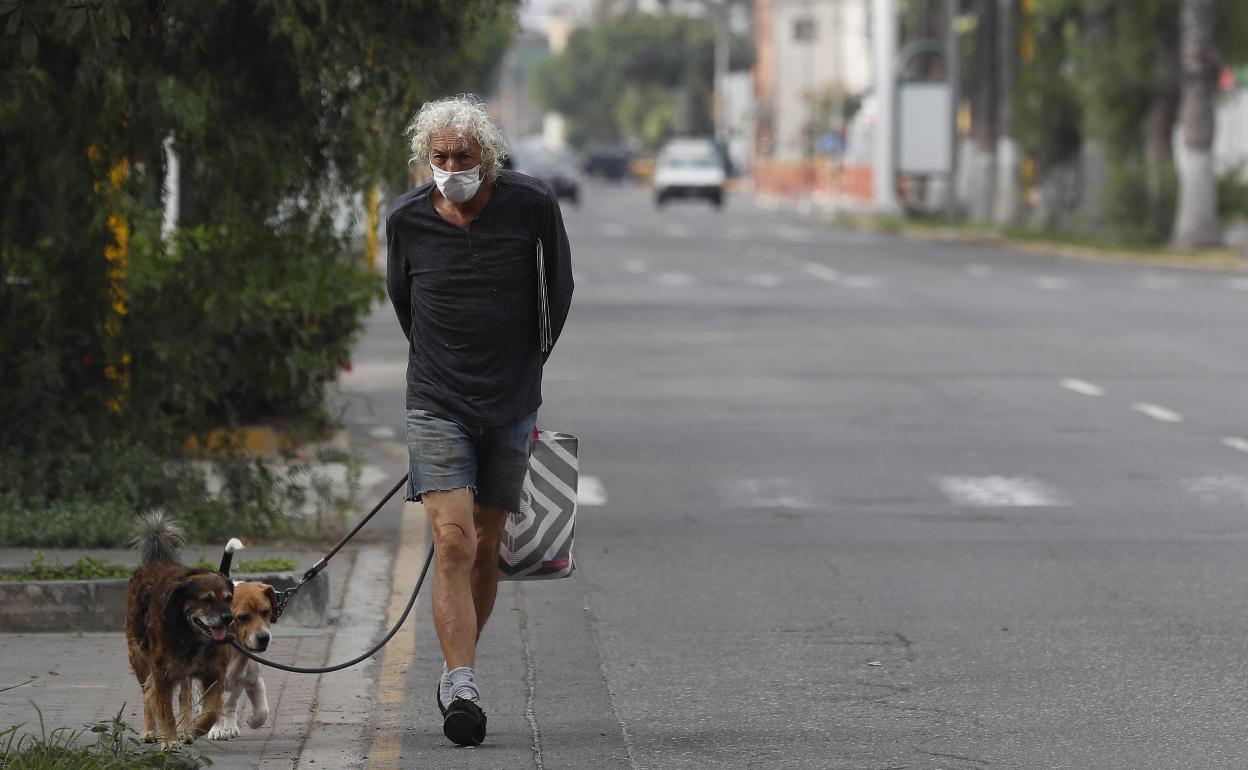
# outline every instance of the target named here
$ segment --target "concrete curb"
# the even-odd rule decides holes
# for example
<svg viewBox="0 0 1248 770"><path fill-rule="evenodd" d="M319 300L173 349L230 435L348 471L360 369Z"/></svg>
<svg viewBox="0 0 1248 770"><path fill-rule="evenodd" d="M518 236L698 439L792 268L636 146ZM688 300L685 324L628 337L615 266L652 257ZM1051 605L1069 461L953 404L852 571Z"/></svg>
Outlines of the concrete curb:
<svg viewBox="0 0 1248 770"><path fill-rule="evenodd" d="M0 632L23 633L77 632L114 632L122 630L125 622L129 579L75 581L30 581L0 582ZM282 615L281 624L294 626L317 627L325 624L329 608L330 587L328 569L303 586ZM301 574L287 572L262 575L233 575L236 579L257 581L270 584L281 591L298 584Z"/></svg>
<svg viewBox="0 0 1248 770"><path fill-rule="evenodd" d="M968 232L956 228L905 224L887 225L836 217L823 216L820 221L832 227L859 232L883 233L900 236L911 240L993 246L1027 253L1093 262L1124 264L1173 269L1229 271L1248 271L1248 252L1241 256L1232 248L1215 249L1196 254L1169 254L1162 252L1154 254L1100 247L1078 245L1040 239L1015 238L994 232Z"/></svg>

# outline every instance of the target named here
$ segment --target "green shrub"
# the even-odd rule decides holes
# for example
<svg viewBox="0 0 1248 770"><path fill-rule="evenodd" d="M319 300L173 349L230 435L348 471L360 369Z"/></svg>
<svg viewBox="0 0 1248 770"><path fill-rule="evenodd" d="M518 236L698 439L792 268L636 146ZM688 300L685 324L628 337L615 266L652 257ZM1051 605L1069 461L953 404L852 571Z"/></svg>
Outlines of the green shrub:
<svg viewBox="0 0 1248 770"><path fill-rule="evenodd" d="M1248 220L1248 177L1245 173L1245 167L1241 164L1227 171L1219 176L1217 186L1219 216L1222 221Z"/></svg>

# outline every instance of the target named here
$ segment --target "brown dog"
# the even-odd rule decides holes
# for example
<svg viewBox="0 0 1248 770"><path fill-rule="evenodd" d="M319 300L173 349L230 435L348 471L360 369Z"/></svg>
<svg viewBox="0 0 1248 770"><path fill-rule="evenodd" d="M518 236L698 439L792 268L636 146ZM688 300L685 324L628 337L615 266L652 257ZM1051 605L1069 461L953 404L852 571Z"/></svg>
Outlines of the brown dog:
<svg viewBox="0 0 1248 770"><path fill-rule="evenodd" d="M227 696L221 717L207 734L210 739L221 740L239 736L238 718L242 694L246 694L251 704L251 715L247 723L253 729L263 726L269 715L265 684L261 676L260 665L231 647L228 651L229 659L225 681ZM256 653L265 652L271 639L270 625L278 602L276 591L272 585L255 582L239 582L234 584L234 597L232 605L233 621L229 629L239 644Z"/></svg>
<svg viewBox="0 0 1248 770"><path fill-rule="evenodd" d="M190 728L188 740L202 736L213 726L222 711L223 689L229 650L223 643L232 619L233 588L223 576L210 570L191 569L177 563L179 548L184 542L181 532L158 511L140 518L134 543L141 551L141 565L130 579L125 630L131 666L143 690L144 727L140 737L153 741L158 728L163 745L174 745L179 739L173 706L173 689L193 679L199 682L204 694L203 711Z"/></svg>

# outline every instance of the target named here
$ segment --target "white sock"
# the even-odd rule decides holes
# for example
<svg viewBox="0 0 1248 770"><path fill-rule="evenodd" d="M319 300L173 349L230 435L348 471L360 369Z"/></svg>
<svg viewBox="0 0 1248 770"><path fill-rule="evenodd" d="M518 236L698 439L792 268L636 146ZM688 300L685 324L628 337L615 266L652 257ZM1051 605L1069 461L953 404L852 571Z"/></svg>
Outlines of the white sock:
<svg viewBox="0 0 1248 770"><path fill-rule="evenodd" d="M459 667L448 672L451 683L451 699L460 698L472 701L479 701L480 694L475 682L473 669L469 667Z"/></svg>
<svg viewBox="0 0 1248 770"><path fill-rule="evenodd" d="M443 670L440 677L439 690L441 701L444 706L448 706L452 700L452 684L448 669L444 661Z"/></svg>

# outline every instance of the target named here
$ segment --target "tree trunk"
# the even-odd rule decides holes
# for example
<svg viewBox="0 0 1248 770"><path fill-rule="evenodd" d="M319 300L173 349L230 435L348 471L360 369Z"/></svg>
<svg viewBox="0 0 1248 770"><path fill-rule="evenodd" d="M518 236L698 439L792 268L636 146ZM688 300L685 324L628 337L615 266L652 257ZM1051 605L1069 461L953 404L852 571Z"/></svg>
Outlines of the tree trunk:
<svg viewBox="0 0 1248 770"><path fill-rule="evenodd" d="M999 31L998 66L998 138L996 152L997 177L993 222L998 226L1011 226L1019 220L1021 200L1019 183L1020 151L1013 130L1013 107L1012 102L1019 61L1019 49L1017 36L1020 0L1000 0L998 24Z"/></svg>
<svg viewBox="0 0 1248 770"><path fill-rule="evenodd" d="M997 0L976 0L977 17L971 78L972 152L969 161L970 187L970 218L975 221L991 221L995 194L995 167L998 131L997 71L998 67Z"/></svg>
<svg viewBox="0 0 1248 770"><path fill-rule="evenodd" d="M1181 12L1181 40L1180 49L1182 76L1181 116L1182 136L1178 154L1179 206L1173 241L1174 248L1187 249L1215 246L1221 244L1217 211L1217 194L1212 151L1214 131L1214 107L1213 100L1217 74L1217 59L1214 47L1216 0L1183 0Z"/></svg>
<svg viewBox="0 0 1248 770"><path fill-rule="evenodd" d="M1169 235L1173 217L1172 181L1174 170L1173 131L1177 120L1180 96L1178 13L1176 12L1172 23L1159 24L1157 39L1157 57L1154 68L1155 89L1147 120L1146 173L1150 211L1163 236Z"/></svg>

